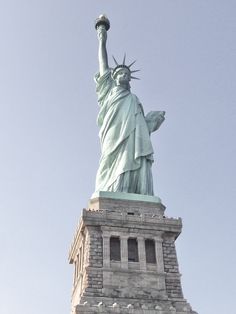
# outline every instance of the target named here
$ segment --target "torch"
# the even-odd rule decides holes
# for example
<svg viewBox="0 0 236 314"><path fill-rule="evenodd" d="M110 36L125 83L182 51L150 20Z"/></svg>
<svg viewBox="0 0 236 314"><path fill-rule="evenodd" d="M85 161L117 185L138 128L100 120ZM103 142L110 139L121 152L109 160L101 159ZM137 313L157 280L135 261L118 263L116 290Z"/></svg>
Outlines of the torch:
<svg viewBox="0 0 236 314"><path fill-rule="evenodd" d="M107 32L109 30L110 26L110 22L106 16L104 15L100 15L95 21L95 29L97 30L100 26L104 26Z"/></svg>

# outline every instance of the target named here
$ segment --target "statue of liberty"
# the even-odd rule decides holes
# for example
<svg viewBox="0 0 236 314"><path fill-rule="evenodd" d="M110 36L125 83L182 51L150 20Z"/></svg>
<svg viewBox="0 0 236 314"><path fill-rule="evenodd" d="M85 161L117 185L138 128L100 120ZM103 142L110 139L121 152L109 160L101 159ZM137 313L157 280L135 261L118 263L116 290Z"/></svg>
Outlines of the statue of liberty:
<svg viewBox="0 0 236 314"><path fill-rule="evenodd" d="M130 69L134 63L127 65L125 63L125 57L120 65L114 58L115 66L112 70L108 65L108 61L106 45L107 37L107 31L110 26L109 20L102 14L96 21L96 26L99 44L98 52L99 68L99 73L95 74L96 90L100 109L97 121L100 129L99 134L101 145L101 156L96 179L96 192L105 191L132 193L147 195L154 195L153 188L152 168L153 158L153 149L150 138L150 133L158 129L164 120L165 111L153 111L145 116L142 105L138 98L130 90L130 80L135 78L132 73L137 72Z"/></svg>

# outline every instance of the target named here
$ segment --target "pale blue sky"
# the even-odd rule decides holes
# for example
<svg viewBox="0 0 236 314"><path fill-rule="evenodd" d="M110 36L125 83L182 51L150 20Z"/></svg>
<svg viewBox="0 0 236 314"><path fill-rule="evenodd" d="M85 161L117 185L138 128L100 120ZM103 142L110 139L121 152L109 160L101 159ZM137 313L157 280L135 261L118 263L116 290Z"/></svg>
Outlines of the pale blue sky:
<svg viewBox="0 0 236 314"><path fill-rule="evenodd" d="M153 169L156 193L167 207L166 216L183 218L183 232L177 241L177 248L184 294L195 310L202 314L234 313L235 305L236 256L235 205L235 166L236 154L235 143L236 97L235 93L236 43L236 2L228 0L154 0L150 1L132 0L109 1L79 0L1 0L0 5L0 187L0 314L38 314L69 313L73 267L67 263L68 251L81 211L94 191L95 176L99 158L99 143L96 116L98 112L93 76L97 69L97 40L93 21L100 13L106 13L111 21L108 43L109 56L113 54L120 60L126 51L128 62L137 59L140 81L133 81L132 90L142 102L146 112L153 110L166 110L166 120L159 131L152 136L155 153L155 162Z"/></svg>

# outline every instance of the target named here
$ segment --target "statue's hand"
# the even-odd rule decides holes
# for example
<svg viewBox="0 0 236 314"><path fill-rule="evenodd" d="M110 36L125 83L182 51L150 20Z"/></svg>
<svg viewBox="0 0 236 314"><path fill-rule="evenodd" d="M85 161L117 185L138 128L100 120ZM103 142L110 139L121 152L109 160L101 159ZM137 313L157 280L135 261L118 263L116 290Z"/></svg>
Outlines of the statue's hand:
<svg viewBox="0 0 236 314"><path fill-rule="evenodd" d="M165 119L165 111L151 111L146 115L145 119L148 127L149 133L151 133L157 130L164 121Z"/></svg>
<svg viewBox="0 0 236 314"><path fill-rule="evenodd" d="M103 42L101 43L106 43L107 37L107 32L104 25L100 25L97 29L97 32L99 41Z"/></svg>
<svg viewBox="0 0 236 314"><path fill-rule="evenodd" d="M165 117L165 111L159 111L159 115L164 121Z"/></svg>

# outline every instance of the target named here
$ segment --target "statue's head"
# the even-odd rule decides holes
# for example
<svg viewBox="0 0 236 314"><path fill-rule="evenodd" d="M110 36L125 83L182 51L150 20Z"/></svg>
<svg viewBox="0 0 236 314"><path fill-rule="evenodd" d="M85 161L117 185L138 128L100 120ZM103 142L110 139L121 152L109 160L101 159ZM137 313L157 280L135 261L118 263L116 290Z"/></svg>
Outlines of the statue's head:
<svg viewBox="0 0 236 314"><path fill-rule="evenodd" d="M135 62L135 61L128 65L125 64L125 60L126 56L124 54L124 58L122 64L118 64L118 63L114 57L113 58L116 65L112 72L112 76L116 83L116 85L123 85L125 88L126 84L128 88L130 87L129 83L131 79L139 79L135 77L131 74L140 70L132 70L130 69L131 67Z"/></svg>
<svg viewBox="0 0 236 314"><path fill-rule="evenodd" d="M130 70L125 67L117 69L115 73L113 73L113 79L115 80L116 84L117 85L121 85L125 87L127 84L127 87L129 87L129 83L131 79L131 75Z"/></svg>

